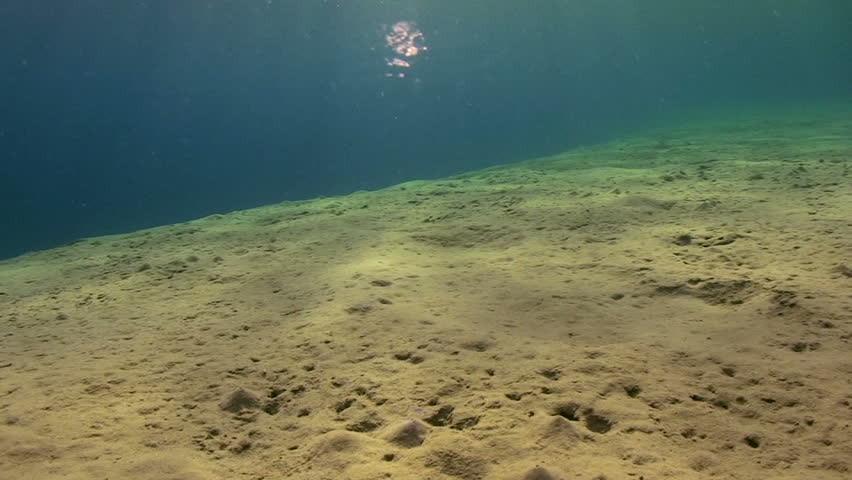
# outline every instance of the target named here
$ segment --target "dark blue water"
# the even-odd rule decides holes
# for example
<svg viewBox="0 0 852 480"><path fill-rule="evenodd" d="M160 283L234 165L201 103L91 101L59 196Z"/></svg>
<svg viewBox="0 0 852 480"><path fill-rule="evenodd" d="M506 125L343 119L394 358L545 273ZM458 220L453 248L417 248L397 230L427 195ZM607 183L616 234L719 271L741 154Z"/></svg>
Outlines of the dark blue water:
<svg viewBox="0 0 852 480"><path fill-rule="evenodd" d="M0 5L0 234L0 258L49 247L82 237L130 230L275 202L376 188L415 178L430 178L551 153L623 134L679 109L734 103L804 101L852 96L852 3L848 0L600 0L592 1L442 0L208 0L4 0ZM411 68L389 68L383 27L404 20L417 22L428 49L411 59ZM405 71L405 78L385 77Z"/></svg>

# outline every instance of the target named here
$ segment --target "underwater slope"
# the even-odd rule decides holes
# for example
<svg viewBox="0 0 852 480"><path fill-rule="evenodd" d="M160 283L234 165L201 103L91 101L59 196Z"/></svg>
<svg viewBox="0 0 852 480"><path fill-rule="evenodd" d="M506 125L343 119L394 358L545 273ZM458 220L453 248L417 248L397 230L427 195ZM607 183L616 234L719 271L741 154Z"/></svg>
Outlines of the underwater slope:
<svg viewBox="0 0 852 480"><path fill-rule="evenodd" d="M773 117L693 125L435 182L413 182L376 192L272 206L129 234L94 239L0 263L0 478L127 479L400 479L849 478L852 460L852 116L813 115L808 117Z"/></svg>

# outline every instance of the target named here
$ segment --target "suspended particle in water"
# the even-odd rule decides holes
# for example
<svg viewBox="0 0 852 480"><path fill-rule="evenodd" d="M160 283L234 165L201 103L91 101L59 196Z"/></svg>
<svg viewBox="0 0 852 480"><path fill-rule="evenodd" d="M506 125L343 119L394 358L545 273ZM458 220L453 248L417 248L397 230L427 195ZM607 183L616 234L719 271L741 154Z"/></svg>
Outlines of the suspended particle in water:
<svg viewBox="0 0 852 480"><path fill-rule="evenodd" d="M391 66L398 67L407 68L411 67L411 63L407 61L398 58L394 58L388 62L388 65Z"/></svg>

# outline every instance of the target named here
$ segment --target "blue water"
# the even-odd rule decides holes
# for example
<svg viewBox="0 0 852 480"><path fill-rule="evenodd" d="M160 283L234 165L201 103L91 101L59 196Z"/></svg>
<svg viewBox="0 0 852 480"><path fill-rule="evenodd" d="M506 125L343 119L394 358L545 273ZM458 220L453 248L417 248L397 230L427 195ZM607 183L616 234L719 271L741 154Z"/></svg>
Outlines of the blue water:
<svg viewBox="0 0 852 480"><path fill-rule="evenodd" d="M809 101L852 97L852 3L848 0L534 0L399 0L206 0L4 0L0 5L0 234L0 258L50 247L82 237L126 231L281 201L378 188L414 178L431 178L547 154L621 135L681 109L755 102ZM397 21L415 22L427 49L410 58L409 68L387 66L393 55L383 35Z"/></svg>

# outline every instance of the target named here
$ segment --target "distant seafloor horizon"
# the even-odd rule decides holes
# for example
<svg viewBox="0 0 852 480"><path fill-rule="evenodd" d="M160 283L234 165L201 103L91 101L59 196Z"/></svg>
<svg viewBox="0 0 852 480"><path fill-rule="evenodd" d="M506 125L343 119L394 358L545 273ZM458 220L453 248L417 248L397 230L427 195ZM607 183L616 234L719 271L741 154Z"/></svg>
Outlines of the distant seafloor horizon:
<svg viewBox="0 0 852 480"><path fill-rule="evenodd" d="M303 198L290 199L259 205L253 205L243 209L224 210L181 220L173 223L186 223L214 216L291 203L308 204L327 198L339 198L344 201L351 194L397 188L409 182L424 181L440 184L441 180L447 180L479 174L479 170L486 170L495 167L511 167L526 163L576 157L588 151L611 151L613 145L636 142L660 146L661 157L670 157L669 148L672 142L689 142L695 137L711 137L733 131L743 131L741 143L755 143L753 136L755 129L776 128L793 130L816 126L812 133L818 138L824 136L817 126L827 125L846 130L852 139L852 97L827 100L821 102L797 103L730 104L697 110L674 112L666 116L660 116L656 121L598 142L583 144L561 151L483 167L466 171L453 172L443 177L406 179L400 182L368 188ZM100 242L99 237L119 236L158 227L166 227L170 224L141 225L133 229L97 233L52 246L46 249L69 246L88 241ZM37 253L41 250L34 250L0 260L14 260L15 256ZM640 161L632 166L638 169L648 167ZM802 148L810 148L808 139L803 137ZM741 160L752 161L756 158L744 156ZM778 160L783 158L760 158L766 160ZM643 153L637 151L637 156L641 157ZM706 156L712 157L712 150Z"/></svg>

